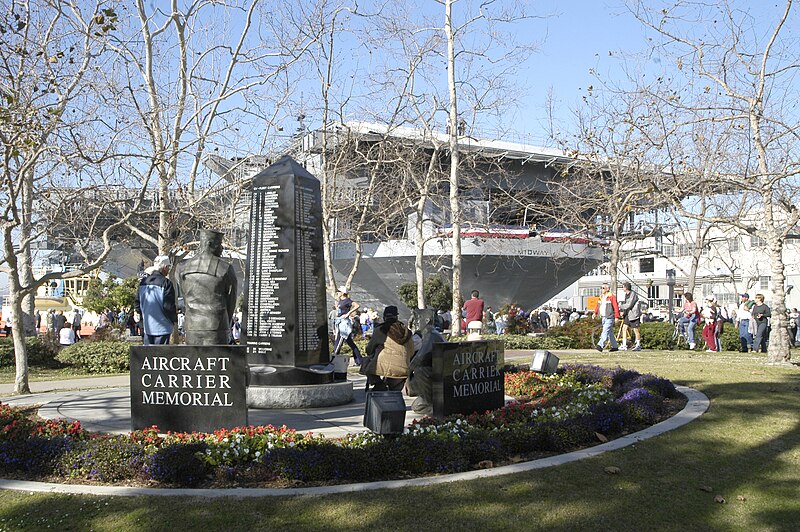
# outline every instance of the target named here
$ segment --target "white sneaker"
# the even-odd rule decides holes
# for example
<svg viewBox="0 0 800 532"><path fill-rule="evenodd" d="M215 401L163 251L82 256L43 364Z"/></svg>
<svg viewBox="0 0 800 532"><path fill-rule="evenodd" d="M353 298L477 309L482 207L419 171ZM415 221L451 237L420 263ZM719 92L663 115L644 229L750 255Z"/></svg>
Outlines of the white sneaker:
<svg viewBox="0 0 800 532"><path fill-rule="evenodd" d="M638 344L636 344L634 348L631 350L636 351L641 351L641 346Z"/></svg>
<svg viewBox="0 0 800 532"><path fill-rule="evenodd" d="M623 344L619 346L619 349L622 350L626 350L628 349L626 345L624 344Z"/></svg>
<svg viewBox="0 0 800 532"><path fill-rule="evenodd" d="M689 348L690 350L694 350L696 346L696 344L694 343L689 343Z"/></svg>

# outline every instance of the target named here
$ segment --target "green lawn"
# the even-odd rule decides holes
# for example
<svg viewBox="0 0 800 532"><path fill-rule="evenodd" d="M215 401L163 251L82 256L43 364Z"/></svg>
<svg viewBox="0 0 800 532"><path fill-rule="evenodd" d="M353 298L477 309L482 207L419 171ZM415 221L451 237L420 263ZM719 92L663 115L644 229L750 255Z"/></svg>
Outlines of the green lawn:
<svg viewBox="0 0 800 532"><path fill-rule="evenodd" d="M164 497L119 498L0 492L0 530L186 530L310 529L329 530L369 529L438 530L800 530L800 367L766 367L762 357L735 353L572 353L560 353L563 362L592 362L607 366L619 365L661 375L704 392L711 400L710 410L699 419L675 431L599 457L559 467L491 479L425 487L328 496L210 500ZM621 473L611 476L603 472L606 466L619 466ZM725 504L713 501L717 494L725 498Z"/></svg>

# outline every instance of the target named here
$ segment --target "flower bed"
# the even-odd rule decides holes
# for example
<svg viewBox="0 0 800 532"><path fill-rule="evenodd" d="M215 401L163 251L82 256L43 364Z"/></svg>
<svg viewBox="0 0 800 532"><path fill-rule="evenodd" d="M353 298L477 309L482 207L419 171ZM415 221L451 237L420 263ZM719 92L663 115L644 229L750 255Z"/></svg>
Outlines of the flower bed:
<svg viewBox="0 0 800 532"><path fill-rule="evenodd" d="M367 432L336 439L269 426L243 427L211 433L169 433L161 436L155 427L121 436L89 434L76 422L36 420L7 405L0 405L0 474L33 479L121 482L158 486L271 486L368 481L464 471L480 467L490 467L585 447L655 423L681 408L683 400L669 380L618 368L610 370L584 365L564 365L555 376L513 370L505 375L506 392L518 400L494 411L439 419L427 418L411 423L401 436L386 438Z"/></svg>

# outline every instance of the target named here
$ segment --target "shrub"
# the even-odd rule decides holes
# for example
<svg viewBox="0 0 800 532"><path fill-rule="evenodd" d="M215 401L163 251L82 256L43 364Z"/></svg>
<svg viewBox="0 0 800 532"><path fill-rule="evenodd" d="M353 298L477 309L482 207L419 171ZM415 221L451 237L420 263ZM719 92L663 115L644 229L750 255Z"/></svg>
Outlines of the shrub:
<svg viewBox="0 0 800 532"><path fill-rule="evenodd" d="M26 337L25 340L27 348L28 362L29 366L39 366L50 367L57 366L56 359L56 350L52 343L48 342L36 337ZM13 344L13 338L2 338L0 341L0 367L15 366L15 350Z"/></svg>
<svg viewBox="0 0 800 532"><path fill-rule="evenodd" d="M634 388L626 393L616 401L621 405L626 421L635 426L643 424L652 424L656 422L663 411L663 398L644 388Z"/></svg>
<svg viewBox="0 0 800 532"><path fill-rule="evenodd" d="M591 384L598 383L603 384L610 389L611 385L611 379L609 371L601 367L595 365L581 364L566 364L557 368L557 374L561 375L566 374L570 375L578 382L585 384Z"/></svg>
<svg viewBox="0 0 800 532"><path fill-rule="evenodd" d="M640 324L641 342L642 348L663 350L673 348L672 336L674 332L674 325L668 322L648 322Z"/></svg>
<svg viewBox="0 0 800 532"><path fill-rule="evenodd" d="M428 307L443 310L450 309L452 304L452 290L451 286L438 276L432 276L425 280L423 286L423 291L425 300ZM417 282L402 284L398 290L398 295L403 302L409 309L417 309Z"/></svg>
<svg viewBox="0 0 800 532"><path fill-rule="evenodd" d="M640 376L640 374L634 370L630 370L617 367L611 371L610 378L611 376L611 388L618 395L628 382Z"/></svg>
<svg viewBox="0 0 800 532"><path fill-rule="evenodd" d="M128 371L130 359L130 344L123 341L81 341L62 350L57 356L57 360L63 363L75 366L91 373L118 373Z"/></svg>
<svg viewBox="0 0 800 532"><path fill-rule="evenodd" d="M732 323L726 323L723 328L723 332L720 338L721 342L721 347L723 351L737 351L740 349L741 345L739 338L738 327Z"/></svg>
<svg viewBox="0 0 800 532"><path fill-rule="evenodd" d="M141 475L142 467L145 462L145 449L132 442L128 436L116 436L91 439L77 443L73 449L61 456L57 466L58 472L65 477L112 482L134 478Z"/></svg>
<svg viewBox="0 0 800 532"><path fill-rule="evenodd" d="M143 472L149 479L166 484L185 486L192 486L196 485L205 478L209 471L207 464L202 455L207 446L204 442L186 444L176 443L159 448L148 457L143 467Z"/></svg>
<svg viewBox="0 0 800 532"><path fill-rule="evenodd" d="M675 386L671 381L651 374L645 374L629 380L620 387L620 391L624 394L633 389L638 388L644 388L656 394L666 398L674 398L678 396Z"/></svg>
<svg viewBox="0 0 800 532"><path fill-rule="evenodd" d="M22 411L5 404L0 404L0 442L11 441L19 441L27 439L31 434L33 427L33 423Z"/></svg>
<svg viewBox="0 0 800 532"><path fill-rule="evenodd" d="M75 445L75 441L68 437L59 436L55 437L37 437L27 438L0 442L0 472L21 471L34 474L49 475L55 470L60 459L66 453Z"/></svg>
<svg viewBox="0 0 800 532"><path fill-rule="evenodd" d="M592 406L590 413L584 419L589 426L595 431L605 435L618 434L623 430L625 418L622 407L618 402L607 402Z"/></svg>
<svg viewBox="0 0 800 532"><path fill-rule="evenodd" d="M482 461L503 462L518 454L529 457L539 453L562 452L597 441L596 433L612 435L658 421L665 410L665 395L675 394L674 385L663 379L620 368L608 369L585 365L565 365L556 376L542 376L526 371L510 371L506 378L508 391L526 396L519 401L489 412L450 416L445 419L424 418L414 422L395 438L385 438L369 432L333 439L270 426L227 428L211 433L171 433L160 435L156 426L124 436L88 437L78 424L61 420L39 422L6 405L0 405L0 471L23 471L37 476L55 474L65 477L108 482L135 479L169 485L193 486L207 479L248 483L283 479L296 482L333 482L362 481L464 471L474 468Z"/></svg>
<svg viewBox="0 0 800 532"><path fill-rule="evenodd" d="M571 344L568 348L577 349L585 349L592 348L592 332L601 326L600 321L586 318L582 318L575 321L567 322L564 326L554 327L550 329L545 333L545 337L560 336L567 337L572 340Z"/></svg>

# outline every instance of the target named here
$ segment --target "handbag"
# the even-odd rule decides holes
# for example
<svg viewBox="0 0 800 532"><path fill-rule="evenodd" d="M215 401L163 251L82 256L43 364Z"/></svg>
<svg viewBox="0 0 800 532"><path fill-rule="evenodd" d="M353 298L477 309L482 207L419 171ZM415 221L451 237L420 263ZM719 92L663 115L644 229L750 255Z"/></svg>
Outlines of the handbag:
<svg viewBox="0 0 800 532"><path fill-rule="evenodd" d="M377 368L377 354L372 356L362 356L362 360L361 365L359 370L359 374L364 375L375 375Z"/></svg>
<svg viewBox="0 0 800 532"><path fill-rule="evenodd" d="M374 354L370 356L368 355L363 355L361 365L359 370L359 374L364 375L375 375L377 370L377 365L378 357L383 346L378 346L376 349Z"/></svg>

